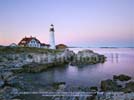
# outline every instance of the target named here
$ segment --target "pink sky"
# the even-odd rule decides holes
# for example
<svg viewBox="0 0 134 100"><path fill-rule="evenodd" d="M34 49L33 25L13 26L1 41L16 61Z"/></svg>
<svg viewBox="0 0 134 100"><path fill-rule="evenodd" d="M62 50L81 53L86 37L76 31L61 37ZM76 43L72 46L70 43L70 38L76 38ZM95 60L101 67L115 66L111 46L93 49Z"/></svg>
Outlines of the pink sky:
<svg viewBox="0 0 134 100"><path fill-rule="evenodd" d="M42 42L49 43L49 27L51 23L55 25L55 34L56 42L57 44L62 43L64 43L70 46L126 46L134 46L134 5L134 1L132 0L73 0L75 1L69 0L65 1L59 0L45 0L45 2L42 0L15 0L11 1L9 0L0 1L0 45L8 45L12 43L18 43L23 37L28 36L32 36L36 37Z"/></svg>

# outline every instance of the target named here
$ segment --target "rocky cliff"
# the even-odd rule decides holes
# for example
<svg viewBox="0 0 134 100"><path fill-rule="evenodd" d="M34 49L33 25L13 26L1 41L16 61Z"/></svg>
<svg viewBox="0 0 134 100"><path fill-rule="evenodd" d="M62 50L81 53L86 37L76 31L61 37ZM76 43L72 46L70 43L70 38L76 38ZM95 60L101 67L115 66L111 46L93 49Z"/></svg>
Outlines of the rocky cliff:
<svg viewBox="0 0 134 100"><path fill-rule="evenodd" d="M79 66L79 65L90 64L101 63L105 61L105 59L104 55L100 55L90 50L86 50L80 51L76 54L74 52L67 49L63 50L54 50L46 49L30 48L26 48L18 47L14 48L8 47L1 47L0 50L0 69L17 69L22 68L26 70L24 71L28 70L28 72L36 72L40 71L44 69L46 69L55 65L63 64L68 63Z"/></svg>

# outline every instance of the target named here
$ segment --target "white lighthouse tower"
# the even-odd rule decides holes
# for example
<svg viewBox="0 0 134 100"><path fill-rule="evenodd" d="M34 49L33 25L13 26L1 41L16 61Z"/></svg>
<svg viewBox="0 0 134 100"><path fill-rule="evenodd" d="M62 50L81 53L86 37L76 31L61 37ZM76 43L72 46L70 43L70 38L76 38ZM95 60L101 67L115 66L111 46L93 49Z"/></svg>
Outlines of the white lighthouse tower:
<svg viewBox="0 0 134 100"><path fill-rule="evenodd" d="M50 26L50 47L51 49L55 49L56 47L55 46L55 42L54 29L54 25L52 23Z"/></svg>

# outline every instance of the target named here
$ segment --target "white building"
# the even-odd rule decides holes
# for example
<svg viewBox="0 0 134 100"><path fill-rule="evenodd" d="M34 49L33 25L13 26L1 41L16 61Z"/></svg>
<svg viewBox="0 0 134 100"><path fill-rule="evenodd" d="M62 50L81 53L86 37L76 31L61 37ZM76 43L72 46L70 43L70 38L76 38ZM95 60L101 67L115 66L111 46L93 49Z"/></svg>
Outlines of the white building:
<svg viewBox="0 0 134 100"><path fill-rule="evenodd" d="M26 37L21 40L18 45L24 47L31 47L44 48L49 48L49 44L42 43L35 37L31 37L33 36L29 37Z"/></svg>
<svg viewBox="0 0 134 100"><path fill-rule="evenodd" d="M12 43L8 46L13 47L17 47L18 45L14 43Z"/></svg>
<svg viewBox="0 0 134 100"><path fill-rule="evenodd" d="M51 46L49 44L41 43L41 48L49 48Z"/></svg>

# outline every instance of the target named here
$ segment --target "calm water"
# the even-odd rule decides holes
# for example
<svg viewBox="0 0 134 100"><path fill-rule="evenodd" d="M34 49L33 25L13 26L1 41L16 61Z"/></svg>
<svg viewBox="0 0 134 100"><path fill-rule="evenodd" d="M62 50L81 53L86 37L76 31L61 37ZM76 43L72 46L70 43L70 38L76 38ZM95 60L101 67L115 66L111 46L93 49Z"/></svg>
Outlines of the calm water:
<svg viewBox="0 0 134 100"><path fill-rule="evenodd" d="M130 76L134 77L134 49L130 48L88 48L91 50L98 53L103 54L107 57L107 61L106 62L102 64L88 65L83 67L71 66L65 65L67 66L53 68L41 73L31 74L27 74L23 77L26 79L32 79L36 85L43 85L50 84L54 82L66 82L67 86L72 86L70 87L79 86L83 86L81 87L90 86L98 86L100 83L100 81L105 79L112 78L113 75L124 74L130 75ZM71 48L74 52L79 52L77 51L81 50L86 48Z"/></svg>

